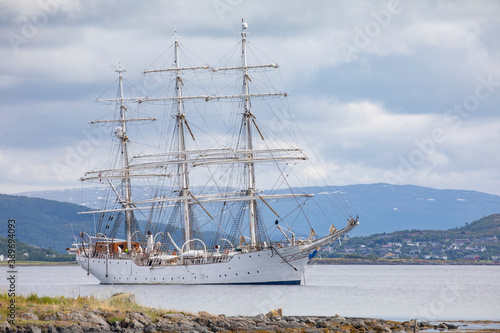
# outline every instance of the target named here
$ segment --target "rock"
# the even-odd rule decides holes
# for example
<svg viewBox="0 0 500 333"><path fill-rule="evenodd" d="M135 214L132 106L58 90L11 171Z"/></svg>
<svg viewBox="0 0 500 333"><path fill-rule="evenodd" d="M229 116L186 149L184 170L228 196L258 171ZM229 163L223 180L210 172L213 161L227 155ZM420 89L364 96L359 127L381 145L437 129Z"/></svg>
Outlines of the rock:
<svg viewBox="0 0 500 333"><path fill-rule="evenodd" d="M55 326L51 324L50 324L48 325L47 326L47 333L57 333L57 330Z"/></svg>
<svg viewBox="0 0 500 333"><path fill-rule="evenodd" d="M265 319L265 315L261 313L262 314L259 314L253 317L257 320L262 321Z"/></svg>
<svg viewBox="0 0 500 333"><path fill-rule="evenodd" d="M57 315L55 314L51 314L53 315L47 315L42 318L40 318L44 321L54 321L58 320Z"/></svg>
<svg viewBox="0 0 500 333"><path fill-rule="evenodd" d="M366 327L365 323L361 320L357 319L359 320L354 320L351 324L353 327L357 329L364 328Z"/></svg>
<svg viewBox="0 0 500 333"><path fill-rule="evenodd" d="M86 319L84 315L80 312L73 312L66 314L67 321L68 320L78 322L82 322L86 321Z"/></svg>
<svg viewBox="0 0 500 333"><path fill-rule="evenodd" d="M447 323L445 323L445 324L449 330L454 329L458 329L458 326L453 324Z"/></svg>
<svg viewBox="0 0 500 333"><path fill-rule="evenodd" d="M174 329L175 332L182 331L191 331L195 330L196 325L195 325L191 322L186 320L184 321L180 321L177 323L178 327Z"/></svg>
<svg viewBox="0 0 500 333"><path fill-rule="evenodd" d="M371 328L378 332L390 332L392 331L389 325L381 324L376 324L369 328Z"/></svg>
<svg viewBox="0 0 500 333"><path fill-rule="evenodd" d="M139 321L135 319L132 319L128 325L127 327L134 328L143 328L144 326L144 324L143 324Z"/></svg>
<svg viewBox="0 0 500 333"><path fill-rule="evenodd" d="M447 330L448 328L448 326L446 324L442 323L438 325L437 328L437 329L442 330Z"/></svg>
<svg viewBox="0 0 500 333"><path fill-rule="evenodd" d="M109 328L109 325L107 321L102 317L98 315L91 312L87 313L84 316L89 324L99 325L104 327Z"/></svg>
<svg viewBox="0 0 500 333"><path fill-rule="evenodd" d="M144 332L153 333L153 332L157 332L158 330L156 326L157 325L149 325L145 327L144 328Z"/></svg>
<svg viewBox="0 0 500 333"><path fill-rule="evenodd" d="M198 316L206 318L211 318L212 316L212 315L205 311L199 311L198 314Z"/></svg>
<svg viewBox="0 0 500 333"><path fill-rule="evenodd" d="M117 294L113 294L109 299L110 301L114 302L114 301L126 303L136 303L135 295L132 293L115 293Z"/></svg>
<svg viewBox="0 0 500 333"><path fill-rule="evenodd" d="M346 321L346 318L338 314L337 314L331 318L334 321L339 322L341 323Z"/></svg>
<svg viewBox="0 0 500 333"><path fill-rule="evenodd" d="M31 325L27 327L26 330L29 333L40 333L42 332L41 328L33 325ZM1 332L1 328L0 330Z"/></svg>
<svg viewBox="0 0 500 333"><path fill-rule="evenodd" d="M4 332L8 332L6 331L11 329L11 328L10 324L6 321L5 321L1 324L0 325L0 331Z"/></svg>
<svg viewBox="0 0 500 333"><path fill-rule="evenodd" d="M83 333L83 332L82 328L78 325L76 324L74 324L70 326L60 326L58 332L61 333Z"/></svg>
<svg viewBox="0 0 500 333"><path fill-rule="evenodd" d="M178 313L174 313L170 314L165 314L164 313L163 318L169 319L173 321L184 320L185 317L184 314Z"/></svg>
<svg viewBox="0 0 500 333"><path fill-rule="evenodd" d="M29 320L38 321L39 319L40 318L36 315L30 312L26 313L23 313L19 314L18 318L24 320Z"/></svg>
<svg viewBox="0 0 500 333"><path fill-rule="evenodd" d="M279 309L273 310L272 310L265 315L268 318L282 317L282 310L280 307Z"/></svg>
<svg viewBox="0 0 500 333"><path fill-rule="evenodd" d="M136 320L142 324L144 326L146 326L152 324L153 321L151 317L145 314L137 312L134 312L129 315L129 316L131 320Z"/></svg>
<svg viewBox="0 0 500 333"><path fill-rule="evenodd" d="M329 326L327 322L323 320L319 320L320 321L317 321L315 326L317 327L315 328L328 328Z"/></svg>
<svg viewBox="0 0 500 333"><path fill-rule="evenodd" d="M199 325L204 326L208 326L209 322L210 323L209 319L208 319L205 317L197 317L199 318L195 318L194 321L198 323Z"/></svg>
<svg viewBox="0 0 500 333"><path fill-rule="evenodd" d="M173 328L175 324L168 320L163 318L159 318L156 323L155 325L158 331L164 332L165 331L171 331Z"/></svg>

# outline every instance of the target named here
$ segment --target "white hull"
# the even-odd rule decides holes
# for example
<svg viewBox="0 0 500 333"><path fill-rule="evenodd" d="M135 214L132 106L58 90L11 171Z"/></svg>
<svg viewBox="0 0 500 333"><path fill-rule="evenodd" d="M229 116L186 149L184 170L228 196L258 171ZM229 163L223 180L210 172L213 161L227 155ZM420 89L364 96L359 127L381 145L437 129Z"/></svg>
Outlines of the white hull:
<svg viewBox="0 0 500 333"><path fill-rule="evenodd" d="M237 253L228 262L201 264L154 266L138 266L131 258L123 259L89 258L78 254L76 260L82 268L90 274L94 276L103 284L300 284L304 268L309 260L308 255L312 250L300 251L299 246L292 246L287 248L275 249L269 249L248 253Z"/></svg>

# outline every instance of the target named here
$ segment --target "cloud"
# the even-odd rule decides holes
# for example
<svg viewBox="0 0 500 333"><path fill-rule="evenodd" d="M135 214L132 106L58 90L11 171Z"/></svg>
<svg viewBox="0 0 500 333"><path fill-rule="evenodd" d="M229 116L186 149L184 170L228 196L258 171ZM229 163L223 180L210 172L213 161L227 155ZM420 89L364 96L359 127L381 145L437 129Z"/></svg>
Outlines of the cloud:
<svg viewBox="0 0 500 333"><path fill-rule="evenodd" d="M290 93L287 101L276 109L263 107L263 112L256 111L258 121L271 128L271 139L280 143L281 126L276 120L289 115L283 111L290 102L292 115L332 179L345 183L388 181L387 172L395 176L394 181L436 187L459 187L499 193L496 150L499 140L496 130L500 124L498 115L500 71L498 64L500 23L500 3L493 1L444 1L394 2L399 5L391 12L390 2L358 1L354 4L343 1L308 3L290 0L286 6L277 2L238 0L163 2L42 0L33 2L2 1L0 11L0 97L2 101L0 132L0 167L11 192L21 189L71 186L82 170L75 168L61 184L51 170L53 161L65 161L67 147L76 148L84 139L88 121L103 117L108 112L91 101L105 92L112 96L116 93L114 70L120 61L127 70L125 76L129 83L141 87L141 72L171 46L175 21L180 41L189 51L188 56L194 61L217 66L220 58L231 52L240 39L241 17L249 22L248 38L257 58L265 63L275 62L281 65L276 88ZM471 101L481 83L480 78L492 81L489 97L480 100L476 109L465 117L453 111L455 106ZM424 154L423 162L411 164L410 160L418 158L422 142L428 143L436 129L442 129L447 139L436 143L431 153ZM349 59L341 46L347 44L356 48L355 56ZM413 168L401 178L403 159ZM445 116L449 109L460 123L446 121ZM13 176L29 173L25 181Z"/></svg>

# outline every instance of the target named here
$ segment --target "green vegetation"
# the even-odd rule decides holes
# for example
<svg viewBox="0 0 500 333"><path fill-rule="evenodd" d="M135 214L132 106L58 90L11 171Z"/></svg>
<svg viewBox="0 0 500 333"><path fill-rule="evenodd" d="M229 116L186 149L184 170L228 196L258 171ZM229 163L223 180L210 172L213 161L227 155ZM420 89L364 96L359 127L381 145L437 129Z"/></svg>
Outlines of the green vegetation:
<svg viewBox="0 0 500 333"><path fill-rule="evenodd" d="M53 250L61 253L65 253L65 249L74 242L72 226L76 233L82 230L89 219L87 216L77 214L78 212L88 209L78 205L43 199L0 194L0 221L5 222L5 227L0 228L0 236L7 236L7 229L6 222L11 219L15 219L15 236L22 242Z"/></svg>
<svg viewBox="0 0 500 333"><path fill-rule="evenodd" d="M500 214L493 214L471 222L459 227L447 230L407 230L390 233L382 233L364 237L355 237L343 241L342 245L335 248L323 248L322 257L331 258L370 259L378 258L401 259L453 260L475 260L471 256L484 261L493 261L495 257L500 257Z"/></svg>
<svg viewBox="0 0 500 333"><path fill-rule="evenodd" d="M125 297L121 298L119 294L115 295L108 299L102 300L98 299L93 296L71 298L60 296L55 297L41 296L33 293L28 296L16 295L15 300L16 309L18 314L29 312L35 314L40 318L44 318L56 314L56 318L60 314L64 314L80 310L88 311L89 309L105 311L109 313L110 317L106 318L108 322L121 321L126 317L126 313L133 311L142 312L154 318L162 315L159 310L142 306ZM6 291L5 293L0 293L0 315L3 319L8 317L8 305L11 299ZM23 320L17 320L19 323Z"/></svg>
<svg viewBox="0 0 500 333"><path fill-rule="evenodd" d="M68 254L62 254L52 250L44 249L34 246L23 243L16 240L15 248L16 254L16 263L21 262L34 261L49 262L47 261L56 262L62 262L75 261L75 256ZM7 256L9 247L8 244L8 238L0 237L0 255L4 255L4 261L8 260Z"/></svg>

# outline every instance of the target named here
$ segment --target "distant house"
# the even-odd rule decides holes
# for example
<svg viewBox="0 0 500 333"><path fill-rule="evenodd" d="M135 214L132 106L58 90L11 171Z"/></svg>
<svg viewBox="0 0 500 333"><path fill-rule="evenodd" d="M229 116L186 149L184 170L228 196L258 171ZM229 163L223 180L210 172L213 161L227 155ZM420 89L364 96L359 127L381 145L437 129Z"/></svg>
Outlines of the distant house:
<svg viewBox="0 0 500 333"><path fill-rule="evenodd" d="M343 251L345 253L355 253L355 249L352 247L345 247Z"/></svg>
<svg viewBox="0 0 500 333"><path fill-rule="evenodd" d="M431 255L426 255L425 254L424 259L433 260L447 260L447 256Z"/></svg>
<svg viewBox="0 0 500 333"><path fill-rule="evenodd" d="M468 255L467 255L463 257L463 260L468 261L478 261L482 258L478 255L472 254Z"/></svg>
<svg viewBox="0 0 500 333"><path fill-rule="evenodd" d="M486 251L486 247L484 246L467 246L466 245L465 250L476 252L484 252Z"/></svg>

